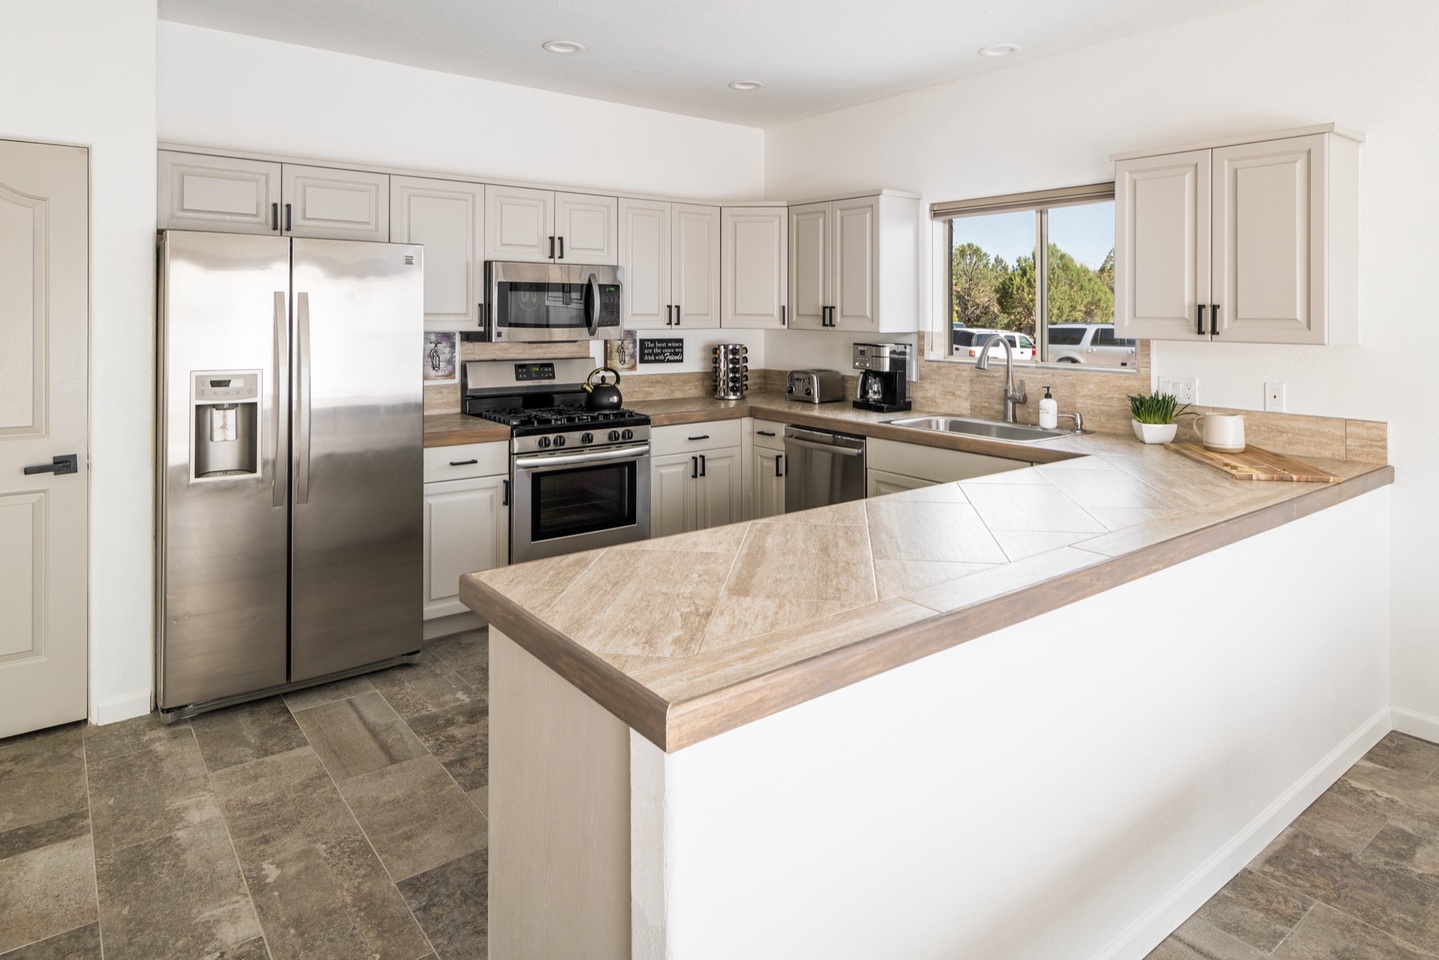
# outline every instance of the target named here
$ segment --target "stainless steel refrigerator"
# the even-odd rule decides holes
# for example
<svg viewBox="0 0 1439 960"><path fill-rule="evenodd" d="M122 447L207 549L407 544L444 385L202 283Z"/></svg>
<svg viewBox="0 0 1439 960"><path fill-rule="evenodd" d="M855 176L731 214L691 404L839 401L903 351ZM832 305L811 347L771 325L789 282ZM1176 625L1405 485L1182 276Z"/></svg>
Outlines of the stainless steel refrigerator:
<svg viewBox="0 0 1439 960"><path fill-rule="evenodd" d="M169 231L160 240L158 492L157 704L171 718L383 664L419 651L422 626L422 388L418 356L423 340L422 248L414 245Z"/></svg>

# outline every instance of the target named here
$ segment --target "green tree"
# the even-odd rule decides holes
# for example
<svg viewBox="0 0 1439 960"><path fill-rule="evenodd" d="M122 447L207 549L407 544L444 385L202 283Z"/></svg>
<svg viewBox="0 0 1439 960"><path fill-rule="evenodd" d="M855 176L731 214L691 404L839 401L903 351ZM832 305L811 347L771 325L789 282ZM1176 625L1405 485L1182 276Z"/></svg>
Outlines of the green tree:
<svg viewBox="0 0 1439 960"><path fill-rule="evenodd" d="M953 247L951 273L952 295L952 324L973 327L993 327L999 316L997 285L1005 267L1003 261L993 258L977 244L967 243Z"/></svg>
<svg viewBox="0 0 1439 960"><path fill-rule="evenodd" d="M1035 328L1036 304L1036 272L1034 256L1024 256L1019 258L1013 268L1008 270L1001 279L997 291L1001 317L995 326L1001 329L1025 332L1032 335Z"/></svg>
<svg viewBox="0 0 1439 960"><path fill-rule="evenodd" d="M1048 316L1050 323L1072 322L1079 323L1109 322L1113 317L1113 274L1112 251L1098 272L1079 262L1055 245L1050 243L1049 253ZM1107 283L1104 273L1107 267L1108 273Z"/></svg>

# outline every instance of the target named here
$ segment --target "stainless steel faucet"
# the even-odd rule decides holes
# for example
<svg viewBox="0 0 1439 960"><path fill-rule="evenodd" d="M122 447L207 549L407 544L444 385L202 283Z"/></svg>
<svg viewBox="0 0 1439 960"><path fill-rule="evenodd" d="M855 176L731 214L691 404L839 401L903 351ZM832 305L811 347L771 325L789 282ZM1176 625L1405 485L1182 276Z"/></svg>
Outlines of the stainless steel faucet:
<svg viewBox="0 0 1439 960"><path fill-rule="evenodd" d="M980 370L988 370L990 356L989 349L993 341L997 340L1004 348L1006 363L1006 375L1004 387L1004 422L1015 423L1014 405L1028 402L1024 383L1021 379L1017 393L1014 388L1013 365L1013 350L1007 338L999 334L990 334L983 340L976 368Z"/></svg>

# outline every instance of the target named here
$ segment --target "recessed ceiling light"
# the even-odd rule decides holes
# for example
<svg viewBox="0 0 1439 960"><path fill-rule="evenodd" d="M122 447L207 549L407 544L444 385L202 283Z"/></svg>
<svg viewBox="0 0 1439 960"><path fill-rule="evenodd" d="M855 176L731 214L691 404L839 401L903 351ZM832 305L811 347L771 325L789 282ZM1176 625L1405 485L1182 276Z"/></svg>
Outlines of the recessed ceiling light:
<svg viewBox="0 0 1439 960"><path fill-rule="evenodd" d="M584 52L586 48L584 44L569 40L550 40L541 45L544 50L556 54L566 55Z"/></svg>
<svg viewBox="0 0 1439 960"><path fill-rule="evenodd" d="M757 80L737 80L729 83L728 86L732 89L739 91L751 91L760 89L764 87L764 83Z"/></svg>
<svg viewBox="0 0 1439 960"><path fill-rule="evenodd" d="M989 57L1003 57L1017 52L1021 49L1020 45L1012 43L998 43L983 47L978 50L979 55Z"/></svg>

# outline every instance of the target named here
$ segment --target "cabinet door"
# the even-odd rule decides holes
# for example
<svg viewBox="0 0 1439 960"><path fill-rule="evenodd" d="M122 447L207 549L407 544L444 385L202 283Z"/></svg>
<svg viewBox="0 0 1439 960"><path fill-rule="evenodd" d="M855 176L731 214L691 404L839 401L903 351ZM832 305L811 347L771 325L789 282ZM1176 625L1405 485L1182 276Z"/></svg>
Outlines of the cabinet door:
<svg viewBox="0 0 1439 960"><path fill-rule="evenodd" d="M676 326L684 328L717 328L720 324L720 208L700 205L673 204L672 279Z"/></svg>
<svg viewBox="0 0 1439 960"><path fill-rule="evenodd" d="M1288 343L1325 343L1325 299L1327 137L1320 135L1217 148L1213 152L1213 287L1210 300L1219 307L1216 339L1251 342Z"/></svg>
<svg viewBox="0 0 1439 960"><path fill-rule="evenodd" d="M820 329L826 322L825 308L829 305L831 259L829 251L829 225L831 217L831 204L819 203L789 207L789 242L788 265L789 297L789 326L794 329Z"/></svg>
<svg viewBox="0 0 1439 960"><path fill-rule="evenodd" d="M708 449L701 454L699 481L697 487L695 529L701 529L738 522L742 519L743 482L741 447Z"/></svg>
<svg viewBox="0 0 1439 960"><path fill-rule="evenodd" d="M484 185L404 177L391 178L391 235L394 241L425 245L424 298L426 328L441 331L474 328L478 325L479 304L483 302L483 229Z"/></svg>
<svg viewBox="0 0 1439 960"><path fill-rule="evenodd" d="M672 325L671 272L671 203L621 198L618 203L620 264L623 269L622 322L625 328L650 329Z"/></svg>
<svg viewBox="0 0 1439 960"><path fill-rule="evenodd" d="M784 469L785 461L783 451L764 448L756 446L753 452L753 474L751 480L754 520L784 514Z"/></svg>
<svg viewBox="0 0 1439 960"><path fill-rule="evenodd" d="M930 486L934 483L929 480L895 474L880 470L868 469L866 473L866 498L873 497Z"/></svg>
<svg viewBox="0 0 1439 960"><path fill-rule="evenodd" d="M755 208L724 208L722 212L721 239L721 302L723 327L783 329L787 318L788 276L787 262L788 212L784 207L759 207Z"/></svg>
<svg viewBox="0 0 1439 960"><path fill-rule="evenodd" d="M1208 313L1201 333L1198 307L1210 305L1210 248L1211 152L1203 150L1116 162L1115 254L1115 330L1121 337L1180 340L1208 340Z"/></svg>
<svg viewBox="0 0 1439 960"><path fill-rule="evenodd" d="M697 454L682 453L651 457L651 480L652 538L673 535L694 529L694 488L697 472Z"/></svg>
<svg viewBox="0 0 1439 960"><path fill-rule="evenodd" d="M552 262L552 241L555 237L554 222L554 192L524 188L485 185L485 259L537 262Z"/></svg>
<svg viewBox="0 0 1439 960"><path fill-rule="evenodd" d="M424 484L424 619L466 612L468 608L458 599L458 580L463 574L505 565L508 558L508 507L505 503L508 479L505 475Z"/></svg>
<svg viewBox="0 0 1439 960"><path fill-rule="evenodd" d="M613 265L618 263L617 219L617 198L557 192L555 196L555 232L557 240L556 262L570 262L582 264Z"/></svg>
<svg viewBox="0 0 1439 960"><path fill-rule="evenodd" d="M832 283L831 304L833 308L831 327L852 331L873 331L878 329L879 210L877 196L834 202L831 218Z"/></svg>
<svg viewBox="0 0 1439 960"><path fill-rule="evenodd" d="M288 236L314 238L389 241L389 175L287 164L282 167L283 231Z"/></svg>
<svg viewBox="0 0 1439 960"><path fill-rule="evenodd" d="M158 155L158 225L161 230L169 228L257 234L277 234L280 228L281 164L162 151Z"/></svg>

